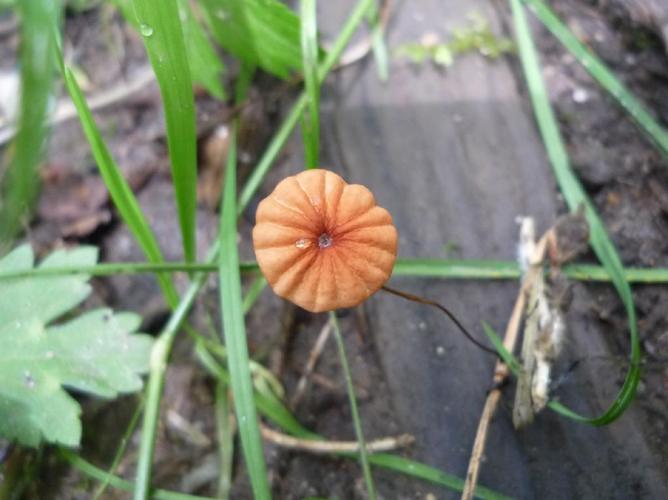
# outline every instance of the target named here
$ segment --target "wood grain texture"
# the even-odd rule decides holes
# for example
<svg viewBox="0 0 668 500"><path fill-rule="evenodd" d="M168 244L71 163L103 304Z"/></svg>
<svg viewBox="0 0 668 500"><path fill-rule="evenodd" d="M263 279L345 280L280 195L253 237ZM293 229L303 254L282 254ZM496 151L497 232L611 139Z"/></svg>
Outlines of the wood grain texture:
<svg viewBox="0 0 668 500"><path fill-rule="evenodd" d="M555 221L558 203L554 180L530 114L529 104L518 93L523 84L512 73L509 60L487 61L476 55L461 56L448 71L393 59L388 84L379 83L372 60L339 72L323 92L323 156L351 181L365 183L392 214L399 233L400 257L443 257L443 245L455 244L462 258L514 259L518 229L514 219L519 214L535 216L539 232ZM482 405L491 380L494 359L469 344L438 312L380 293L365 303L374 340L390 392L376 397L390 397L403 431L417 436L413 458L464 477ZM667 497L664 468L651 453L633 407L618 423L606 428L593 428L571 422L548 411L540 414L533 426L519 433L513 430L511 420L512 391L508 391L492 424L480 483L519 498L592 498ZM503 331L519 286L515 283L452 282L401 278L392 280L393 286L440 301L461 318L470 330L482 333L479 320L486 320L498 331ZM482 14L499 34L504 16L487 0L419 0L395 3L389 34L389 47L419 40L426 32L438 32L444 39L452 28L465 25L471 11ZM558 390L557 397L586 414L596 414L614 399L620 369L608 366L606 371L585 362ZM588 308L594 288L578 286L575 299L586 306L575 306L569 317L569 330L562 374L572 360L582 355L611 357L618 354L609 341L605 325L595 319ZM319 18L324 32L334 30L352 2L324 3ZM414 482L412 491L430 492L435 489ZM458 497L445 490L437 498Z"/></svg>

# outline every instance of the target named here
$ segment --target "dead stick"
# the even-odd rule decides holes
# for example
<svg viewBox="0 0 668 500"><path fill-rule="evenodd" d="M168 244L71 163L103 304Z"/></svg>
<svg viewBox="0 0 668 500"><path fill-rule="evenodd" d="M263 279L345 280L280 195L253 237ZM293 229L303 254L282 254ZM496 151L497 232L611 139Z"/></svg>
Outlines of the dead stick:
<svg viewBox="0 0 668 500"><path fill-rule="evenodd" d="M501 394L501 385L509 375L511 369L504 363L497 360L493 380L493 388L488 394L479 423L466 476L464 488L462 495L462 500L471 500L474 495L480 468L481 459L484 452L489 425L497 407ZM504 341L504 346L509 352L513 352L518 336L523 312L525 308L528 293L538 273L542 271L542 264L545 254L548 239L553 239L553 229L550 229L540 240L531 258L531 264L519 292L505 332Z"/></svg>
<svg viewBox="0 0 668 500"><path fill-rule="evenodd" d="M282 447L314 453L320 454L339 453L355 453L359 451L359 443L356 441L331 441L304 439L298 438L285 434L281 433L261 424L260 429L264 439ZM407 434L403 434L395 437L388 437L366 442L366 450L371 453L389 451L402 447L406 447L414 442L414 436Z"/></svg>
<svg viewBox="0 0 668 500"><path fill-rule="evenodd" d="M328 320L321 330L314 346L309 355L305 368L301 377L298 382L294 396L291 400L290 407L294 410L297 406L302 398L308 382L308 380L311 375L329 337L332 330L332 323Z"/></svg>

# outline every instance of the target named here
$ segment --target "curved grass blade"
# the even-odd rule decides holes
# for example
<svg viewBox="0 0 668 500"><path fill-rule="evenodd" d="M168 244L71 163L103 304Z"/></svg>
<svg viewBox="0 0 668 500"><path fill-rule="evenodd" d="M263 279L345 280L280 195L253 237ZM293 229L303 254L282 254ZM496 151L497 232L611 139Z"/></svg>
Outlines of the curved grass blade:
<svg viewBox="0 0 668 500"><path fill-rule="evenodd" d="M301 31L301 42L303 71L306 93L308 100L308 111L302 123L306 162L306 169L318 168L319 164L319 146L320 124L319 120L320 86L318 79L318 52L317 29L317 17L316 0L300 0Z"/></svg>
<svg viewBox="0 0 668 500"><path fill-rule="evenodd" d="M25 224L38 192L38 166L45 148L47 110L55 66L52 32L56 31L60 14L60 4L51 0L33 0L18 3L18 11L21 21L21 42L19 56L21 63L21 95L19 124L11 155L10 166L5 174L0 191L0 255L7 250L13 239Z"/></svg>
<svg viewBox="0 0 668 500"><path fill-rule="evenodd" d="M634 398L640 375L640 346L638 336L635 310L630 287L624 276L624 269L618 254L604 227L603 223L570 166L568 158L553 111L550 104L543 81L538 57L527 20L520 0L511 1L519 52L536 118L555 176L570 210L575 212L582 204L585 208L585 213L590 229L590 243L594 251L608 273L626 309L630 334L631 351L630 356L630 366L621 389L616 398L610 406L602 415L591 418L581 417L581 421L594 425L605 425L617 419L625 410Z"/></svg>
<svg viewBox="0 0 668 500"><path fill-rule="evenodd" d="M620 82L601 60L576 38L543 0L522 0L536 16L550 31L578 60L584 68L602 87L606 89L633 118L643 131L648 135L664 154L668 156L668 132L654 118L643 104Z"/></svg>
<svg viewBox="0 0 668 500"><path fill-rule="evenodd" d="M229 154L226 167L219 239L221 251L219 262L219 270L221 305L224 339L228 354L227 358L239 433L254 496L258 499L269 499L270 493L253 393L253 388L249 366L249 358L246 341L237 245L236 172L236 123L232 128Z"/></svg>
<svg viewBox="0 0 668 500"><path fill-rule="evenodd" d="M69 68L63 65L62 70L66 86L77 111L85 135L89 143L100 172L121 217L135 237L148 261L157 265L163 264L164 259L155 237L147 221L135 196L112 157L102 137L74 75ZM175 307L178 301L178 294L172 282L167 274L158 274L157 279L163 293L170 307Z"/></svg>
<svg viewBox="0 0 668 500"><path fill-rule="evenodd" d="M189 262L194 261L196 256L196 145L195 112L191 78L176 0L133 0L133 4L148 55L157 78L163 100L171 168L185 259Z"/></svg>

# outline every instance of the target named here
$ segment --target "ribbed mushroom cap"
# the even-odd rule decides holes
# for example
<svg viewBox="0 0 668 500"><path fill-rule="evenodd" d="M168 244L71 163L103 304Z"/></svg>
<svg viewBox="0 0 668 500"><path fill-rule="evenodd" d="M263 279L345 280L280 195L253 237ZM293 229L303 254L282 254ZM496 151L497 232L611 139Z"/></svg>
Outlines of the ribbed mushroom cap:
<svg viewBox="0 0 668 500"><path fill-rule="evenodd" d="M253 235L255 253L260 268L275 293L312 312L319 312L357 305L377 291L390 277L397 253L397 233L389 212L376 204L373 194L363 185L348 184L338 175L324 169L316 169L302 172L281 181L272 193L259 203Z"/></svg>

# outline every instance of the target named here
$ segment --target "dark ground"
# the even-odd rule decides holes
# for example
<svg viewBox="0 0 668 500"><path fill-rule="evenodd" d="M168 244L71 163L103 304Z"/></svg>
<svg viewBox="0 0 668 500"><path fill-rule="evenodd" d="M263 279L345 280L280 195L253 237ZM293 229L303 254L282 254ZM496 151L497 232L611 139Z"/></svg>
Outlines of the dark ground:
<svg viewBox="0 0 668 500"><path fill-rule="evenodd" d="M513 259L517 237L516 215L533 215L541 232L564 210L531 117L518 60L513 56L493 62L467 54L446 71L393 58L389 83L380 85L370 59L335 74L323 90L323 163L352 181L367 184L393 215L399 231L401 257L444 257L444 245L456 243L458 258ZM643 350L643 376L636 403L620 421L604 429L588 428L545 411L530 428L516 434L510 423L513 388L507 391L492 426L480 483L519 498L663 498L667 497L668 332L666 287L633 286ZM410 432L418 440L405 454L463 478L494 361L465 342L439 314L380 294L360 308L340 313L367 438ZM668 266L668 164L624 113L546 31L535 23L545 77L575 169L595 202L626 266ZM44 173L44 190L29 238L41 253L58 244L83 242L101 245L104 261L143 260L130 236L114 214L76 120L55 128ZM213 383L195 359L185 335L178 344L168 373L155 462L155 486L206 495L215 494L217 458L213 409ZM635 2L557 0L550 2L571 28L603 58L664 125L668 125L668 60L661 36L668 18L633 9ZM623 307L610 286L576 283L566 350L558 368L555 396L587 414L599 414L614 397L626 370L628 335ZM181 259L173 210L168 163L157 87L153 84L97 114L115 158L137 191L168 259ZM131 78L146 64L140 40L113 11L104 7L68 19L67 32L73 61L89 76L92 94ZM247 320L251 353L261 357L279 375L290 397L326 316L308 314L284 303L266 289ZM363 497L362 474L354 461L308 455L266 446L275 498L294 499L315 495L347 499ZM395 3L389 29L390 49L434 31L444 38L475 10L489 19L496 33L509 33L510 20L504 2L423 1ZM392 285L445 302L472 330L482 318L502 332L516 295L517 283L452 282L394 278ZM304 425L334 440L355 438L334 343L330 340L296 415ZM218 229L214 203L226 141L219 131L229 109L200 93L198 98L202 184L198 245L204 250ZM110 403L85 401L83 456L106 468L135 406L134 397ZM145 316L145 329L157 332L167 313L151 277L96 279L97 298L116 308L137 310ZM277 120L276 83L263 77L245 114L242 178L258 155ZM44 460L40 477L28 494L37 498L88 498L96 485L51 459ZM382 498L456 498L457 494L378 469L375 474ZM269 175L261 194L267 194L279 179L302 168L302 147L295 137ZM323 33L333 34L348 10L343 2L322 7ZM216 319L217 291L213 283L199 304L193 320L200 323L207 312ZM252 258L249 238L255 206L250 206L240 224L242 258ZM133 477L138 437L136 433L117 473ZM1 59L17 45L12 33L0 40ZM244 478L236 481L233 498L249 498ZM184 432L169 415L181 416L197 432ZM127 494L108 489L107 498L127 498ZM585 356L574 372L566 370L573 360Z"/></svg>

